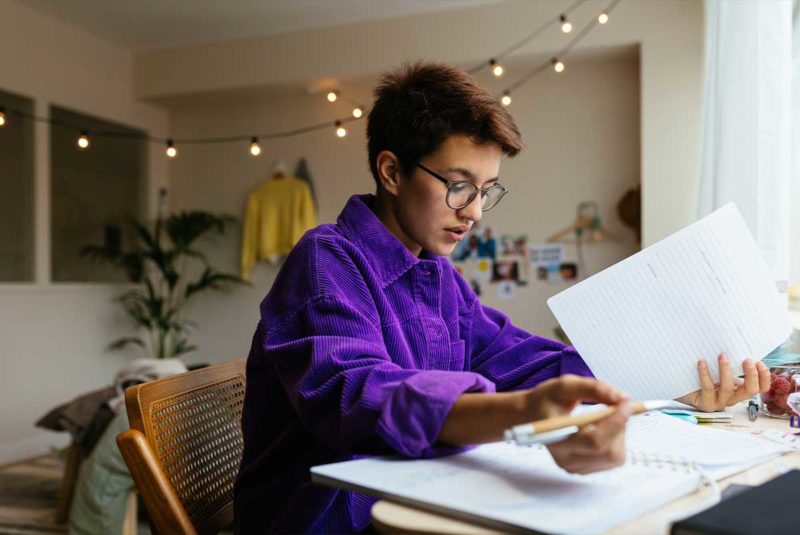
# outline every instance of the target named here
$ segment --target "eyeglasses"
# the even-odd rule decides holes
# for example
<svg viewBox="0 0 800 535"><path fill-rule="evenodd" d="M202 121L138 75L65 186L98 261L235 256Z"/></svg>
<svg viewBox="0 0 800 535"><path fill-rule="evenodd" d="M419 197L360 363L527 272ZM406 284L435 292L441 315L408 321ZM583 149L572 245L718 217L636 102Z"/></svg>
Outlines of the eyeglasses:
<svg viewBox="0 0 800 535"><path fill-rule="evenodd" d="M479 188L470 182L466 181L451 181L428 168L417 162L416 165L421 169L435 178L446 184L448 190L446 198L446 202L449 207L454 210L462 209L472 203L478 193L481 193L481 203L482 211L488 211L498 204L501 199L509 191L498 182L487 188Z"/></svg>

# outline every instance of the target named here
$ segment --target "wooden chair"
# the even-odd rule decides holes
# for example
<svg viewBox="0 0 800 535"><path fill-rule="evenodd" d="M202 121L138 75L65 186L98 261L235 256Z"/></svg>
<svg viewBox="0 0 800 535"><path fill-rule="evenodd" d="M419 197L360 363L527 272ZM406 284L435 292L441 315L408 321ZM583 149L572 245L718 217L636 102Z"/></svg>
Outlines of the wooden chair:
<svg viewBox="0 0 800 535"><path fill-rule="evenodd" d="M130 387L125 391L126 405L131 429L118 435L117 443L148 511L154 531L160 535L178 534L187 535L215 533L229 526L233 519L233 487L243 451L241 419L245 388L245 359L240 359Z"/></svg>

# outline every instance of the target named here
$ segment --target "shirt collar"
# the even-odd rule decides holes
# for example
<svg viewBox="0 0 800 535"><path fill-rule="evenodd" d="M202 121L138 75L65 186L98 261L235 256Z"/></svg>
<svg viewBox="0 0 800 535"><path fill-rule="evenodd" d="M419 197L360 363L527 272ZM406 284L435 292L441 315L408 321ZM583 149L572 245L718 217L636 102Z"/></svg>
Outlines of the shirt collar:
<svg viewBox="0 0 800 535"><path fill-rule="evenodd" d="M396 280L400 276L423 260L435 260L434 256L423 250L419 258L413 255L396 236L392 235L371 209L376 199L374 195L353 195L348 201L338 218L337 224L343 231L347 238L354 242L367 259L379 278L383 287L387 286Z"/></svg>

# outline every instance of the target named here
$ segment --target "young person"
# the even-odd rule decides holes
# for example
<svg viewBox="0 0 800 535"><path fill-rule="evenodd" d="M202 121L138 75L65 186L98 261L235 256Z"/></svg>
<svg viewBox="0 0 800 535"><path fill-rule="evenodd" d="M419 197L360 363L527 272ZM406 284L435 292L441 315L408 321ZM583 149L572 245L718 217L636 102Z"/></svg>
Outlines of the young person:
<svg viewBox="0 0 800 535"><path fill-rule="evenodd" d="M516 156L522 147L521 136L509 113L465 72L440 63L420 62L386 74L377 88L367 127L369 167L376 182L376 194L351 196L335 225L322 225L307 233L290 254L263 303L247 366L247 387L243 418L244 454L235 489L236 532L242 534L277 532L340 533L367 529L374 497L312 485L309 467L356 458L360 455L394 453L412 457L427 457L456 451L461 446L502 439L502 430L516 424L569 412L581 400L620 405L614 415L549 448L557 464L570 472L585 473L614 467L624 462L624 428L630 409L624 394L595 379L574 348L519 330L503 313L483 305L446 258L474 224L501 200L506 191L499 181L501 159ZM726 358L720 355L721 383L714 386L704 361L698 365L703 389L682 399L706 410L718 410L769 388L769 375L763 365L745 361L745 380L734 379Z"/></svg>

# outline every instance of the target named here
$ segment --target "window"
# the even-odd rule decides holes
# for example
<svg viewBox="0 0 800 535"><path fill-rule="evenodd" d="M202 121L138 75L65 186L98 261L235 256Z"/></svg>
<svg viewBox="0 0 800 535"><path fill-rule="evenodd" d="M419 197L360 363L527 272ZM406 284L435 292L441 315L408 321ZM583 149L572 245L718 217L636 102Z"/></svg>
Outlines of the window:
<svg viewBox="0 0 800 535"><path fill-rule="evenodd" d="M34 279L34 249L33 162L34 158L33 123L28 117L33 113L33 101L23 97L0 91L0 106L5 109L5 123L0 129L0 282L28 282Z"/></svg>
<svg viewBox="0 0 800 535"><path fill-rule="evenodd" d="M80 250L87 245L108 245L114 247L128 248L136 241L125 221L130 218L140 219L145 191L147 147L143 132L57 107L51 107L51 205L52 281L57 282L117 282L126 280L124 273L105 264L91 261L80 257ZM77 142L82 130L86 131L89 142L88 148L80 149ZM115 137L103 136L101 132L114 132L123 134Z"/></svg>

